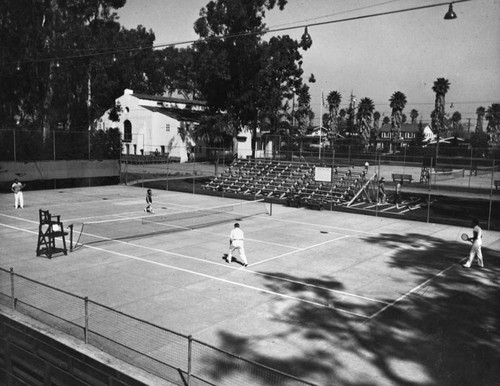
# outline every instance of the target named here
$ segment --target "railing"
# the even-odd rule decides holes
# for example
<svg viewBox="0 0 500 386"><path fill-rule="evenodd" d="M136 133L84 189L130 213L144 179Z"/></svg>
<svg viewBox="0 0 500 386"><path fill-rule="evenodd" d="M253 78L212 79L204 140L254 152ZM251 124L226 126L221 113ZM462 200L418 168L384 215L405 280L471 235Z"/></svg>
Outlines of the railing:
<svg viewBox="0 0 500 386"><path fill-rule="evenodd" d="M14 273L13 269L7 270L0 268L0 304L40 321L60 331L73 336L118 358L164 379L179 385L253 385L315 385L308 382L222 350L186 335L156 325L95 302L86 297L78 296Z"/></svg>

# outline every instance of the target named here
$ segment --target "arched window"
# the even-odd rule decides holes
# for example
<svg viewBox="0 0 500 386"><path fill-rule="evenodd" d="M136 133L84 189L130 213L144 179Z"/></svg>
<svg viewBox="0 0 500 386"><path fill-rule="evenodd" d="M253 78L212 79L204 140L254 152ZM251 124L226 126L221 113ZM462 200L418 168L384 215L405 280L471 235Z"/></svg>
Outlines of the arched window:
<svg viewBox="0 0 500 386"><path fill-rule="evenodd" d="M131 142L132 140L132 125L130 121L129 120L125 120L124 123L124 142Z"/></svg>

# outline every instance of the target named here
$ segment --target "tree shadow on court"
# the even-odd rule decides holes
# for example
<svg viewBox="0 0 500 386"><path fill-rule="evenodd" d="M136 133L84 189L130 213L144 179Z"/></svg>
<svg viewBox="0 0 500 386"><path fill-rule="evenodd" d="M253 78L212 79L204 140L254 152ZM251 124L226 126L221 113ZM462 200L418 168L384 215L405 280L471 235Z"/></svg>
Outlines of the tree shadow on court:
<svg viewBox="0 0 500 386"><path fill-rule="evenodd" d="M248 335L244 337L225 331L220 333L220 347L224 350L317 384L368 385L416 385L497 385L500 378L500 266L500 250L483 247L486 269L465 269L459 264L468 254L470 244L448 241L420 234L383 234L358 241L385 247L393 251L393 255L382 262L383 270L372 273L383 277L391 287L391 280L412 280L407 286L396 286L392 295L382 299L386 305L360 301L352 302L341 297L334 304L334 308L328 308L332 295L326 288L341 290L344 284L325 275L319 278L284 275L278 272L265 276L267 289L298 298L310 300L311 303L294 301L283 297L274 299L271 321L282 323L283 329L278 332ZM296 342L296 350L287 350L279 344L281 340ZM259 348L259 342L268 342L266 352ZM305 287L298 282L314 284L315 287ZM223 364L211 361L214 369ZM378 297L370 293L361 293L368 297ZM392 303L403 295L402 300ZM260 379L263 385L267 380Z"/></svg>

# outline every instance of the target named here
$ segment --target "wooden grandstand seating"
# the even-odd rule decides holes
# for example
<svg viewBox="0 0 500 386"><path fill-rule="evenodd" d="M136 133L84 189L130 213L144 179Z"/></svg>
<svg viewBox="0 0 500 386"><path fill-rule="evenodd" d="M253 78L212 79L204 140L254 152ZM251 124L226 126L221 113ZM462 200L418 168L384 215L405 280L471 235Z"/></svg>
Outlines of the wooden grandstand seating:
<svg viewBox="0 0 500 386"><path fill-rule="evenodd" d="M226 170L204 186L204 188L244 195L252 195L287 200L287 202L296 203L300 202L312 205L335 205L347 201L350 197L354 197L354 192L360 189L366 178L366 171L360 167L334 165L331 182L317 182L314 178L315 166L304 163L264 160L239 160L230 165Z"/></svg>

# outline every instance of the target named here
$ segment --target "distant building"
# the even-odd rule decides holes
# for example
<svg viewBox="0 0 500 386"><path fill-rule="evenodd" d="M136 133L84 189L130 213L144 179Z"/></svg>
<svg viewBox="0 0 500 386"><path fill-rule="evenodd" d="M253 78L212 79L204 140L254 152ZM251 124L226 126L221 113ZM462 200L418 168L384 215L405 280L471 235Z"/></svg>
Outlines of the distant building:
<svg viewBox="0 0 500 386"><path fill-rule="evenodd" d="M420 123L403 123L401 127L401 140L402 138L401 146L403 147L407 146L414 141L420 129ZM391 138L392 124L383 124L380 129L379 142L382 147L389 147L391 142ZM427 142L431 141L435 138L435 134L433 133L429 124L425 124L423 127L423 138L422 142Z"/></svg>
<svg viewBox="0 0 500 386"><path fill-rule="evenodd" d="M185 163L190 158L204 159L207 153L206 145L202 142L196 142L193 137L193 132L205 113L206 107L206 101L193 100L134 93L132 89L126 89L123 95L115 100L118 121L110 118L111 109L105 112L103 116L97 122L98 128L105 130L111 128L117 128L121 131L124 153L132 155L166 155ZM238 137L239 143L238 154L241 159L251 153L250 136L243 135Z"/></svg>
<svg viewBox="0 0 500 386"><path fill-rule="evenodd" d="M188 160L188 155L192 150L197 151L196 144L192 138L193 129L200 122L205 109L206 103L202 101L188 100L176 98L137 94L127 88L123 95L115 100L118 120L114 121L110 119L111 110L106 111L104 115L98 120L98 129L118 128L121 132L123 144L123 150L126 154L141 155L167 154L178 159L183 162Z"/></svg>

